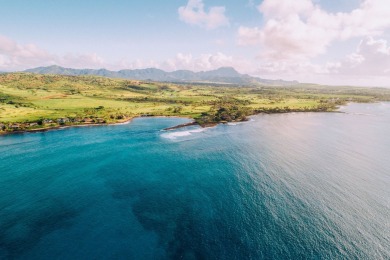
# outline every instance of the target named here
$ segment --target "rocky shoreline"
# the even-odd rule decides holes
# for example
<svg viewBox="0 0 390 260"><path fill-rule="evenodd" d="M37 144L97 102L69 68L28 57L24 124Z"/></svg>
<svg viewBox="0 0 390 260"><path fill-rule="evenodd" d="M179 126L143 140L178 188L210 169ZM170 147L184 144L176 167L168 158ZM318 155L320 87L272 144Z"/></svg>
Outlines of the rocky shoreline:
<svg viewBox="0 0 390 260"><path fill-rule="evenodd" d="M6 124L0 123L0 136L10 135L15 134L32 133L41 132L47 132L47 131L63 129L75 127L101 126L116 125L125 124L131 122L135 118L140 118L146 116L139 116L137 117L126 118L117 122L109 123L105 122L97 123L92 122L84 123L80 123L72 124L70 120L67 124L59 125L48 125L47 127L31 128L25 128L31 126L38 126L38 123L14 123ZM194 126L198 125L204 128L209 127L213 127L221 123L229 123L227 122L220 122L201 124L195 121L192 121L188 123L181 124L163 129L163 131L168 131L182 128L190 126ZM10 131L4 131L1 127L4 125L15 126L7 129L13 129ZM152 116L157 117L165 118L170 116ZM173 116L171 117L184 118L188 117L184 117ZM151 115L147 117L152 117Z"/></svg>
<svg viewBox="0 0 390 260"><path fill-rule="evenodd" d="M184 116L159 116L145 115L141 115L136 117L121 117L123 118L114 122L108 122L102 118L85 118L81 119L77 118L60 118L55 120L49 119L44 119L38 122L14 123L0 123L0 136L15 134L42 132L67 128L74 127L100 126L115 125L128 123L135 118L140 117L170 117L189 118ZM200 123L191 118L193 121L186 123L163 129L164 131L168 131L186 127L191 126L198 125L202 127L213 127L219 124L223 124L231 122L243 122L247 121L246 116L241 120L224 121L212 122L204 122ZM343 113L340 111L334 110L336 111L266 111L268 112L260 111L255 111L258 112L252 115L265 113L266 114L291 113L292 112L336 112Z"/></svg>
<svg viewBox="0 0 390 260"><path fill-rule="evenodd" d="M194 120L193 122L186 123L178 125L171 127L165 128L162 130L167 131L168 131L177 129L189 126L198 125L198 122L197 124Z"/></svg>
<svg viewBox="0 0 390 260"><path fill-rule="evenodd" d="M0 136L2 135L21 134L26 133L43 132L74 127L100 126L114 125L128 123L134 118L133 117L129 118L125 118L112 123L107 123L105 120L93 121L88 120L75 122L70 120L68 121L60 121L63 123L54 123L64 119L54 120L50 120L46 122L48 123L39 124L35 122L33 123L10 123L8 124L0 123ZM30 127L37 127L35 128L28 128Z"/></svg>

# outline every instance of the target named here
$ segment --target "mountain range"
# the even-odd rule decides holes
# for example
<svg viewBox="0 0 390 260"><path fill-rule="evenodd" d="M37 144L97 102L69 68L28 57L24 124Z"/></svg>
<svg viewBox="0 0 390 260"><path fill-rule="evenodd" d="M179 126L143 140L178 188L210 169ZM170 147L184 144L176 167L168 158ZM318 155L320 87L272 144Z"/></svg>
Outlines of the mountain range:
<svg viewBox="0 0 390 260"><path fill-rule="evenodd" d="M116 71L112 71L105 69L80 69L66 68L55 65L50 66L33 68L23 71L25 72L41 74L52 74L78 76L85 75L92 75L113 78L118 78L140 80L145 80L165 82L190 83L220 83L227 84L250 85L258 85L262 84L271 85L295 85L299 83L296 81L271 80L255 77L245 74L241 74L231 67L222 67L215 70L196 72L188 70L178 70L171 72L167 72L163 70L154 68L140 69L136 69L132 70L128 69Z"/></svg>

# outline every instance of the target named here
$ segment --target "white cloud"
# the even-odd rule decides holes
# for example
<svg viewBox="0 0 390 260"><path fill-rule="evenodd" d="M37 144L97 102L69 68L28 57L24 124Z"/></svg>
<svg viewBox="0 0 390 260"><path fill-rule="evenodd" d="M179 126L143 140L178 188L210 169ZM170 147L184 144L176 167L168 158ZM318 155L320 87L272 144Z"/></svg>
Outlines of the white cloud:
<svg viewBox="0 0 390 260"><path fill-rule="evenodd" d="M91 53L93 54L68 54L61 58L57 59L58 64L62 66L76 68L90 68L95 69L102 68L106 65L103 59L95 53Z"/></svg>
<svg viewBox="0 0 390 260"><path fill-rule="evenodd" d="M186 69L196 71L216 69L222 67L228 66L237 67L243 69L251 67L244 59L234 58L220 52L212 54L203 54L196 56L189 54L178 53L175 57L163 61L145 60L139 60L130 61L124 60L112 63L108 63L102 58L95 53L89 54L81 54L69 53L63 56L54 55L32 44L21 45L9 38L0 35L0 71L13 71L22 70L35 67L53 65L57 65L65 67L77 68L81 69L86 68L96 69L105 68L113 70L126 69L158 68L170 71L182 69Z"/></svg>
<svg viewBox="0 0 390 260"><path fill-rule="evenodd" d="M173 59L169 59L161 64L161 68L170 71L184 69L195 71L210 70L228 66L233 66L233 57L226 55L222 53L210 54L202 54L196 57L191 54L186 54L178 53Z"/></svg>
<svg viewBox="0 0 390 260"><path fill-rule="evenodd" d="M273 61L258 64L255 71L252 74L268 78L275 79L282 78L291 80L295 79L304 82L311 82L327 84L342 85L381 86L389 87L390 83L389 79L390 73L390 45L385 39L376 39L372 37L365 37L358 45L355 51L347 55L341 60L319 65L320 64L314 64L310 61Z"/></svg>
<svg viewBox="0 0 390 260"><path fill-rule="evenodd" d="M276 18L281 19L292 14L304 15L306 16L310 14L313 10L314 6L311 0L273 0L264 0L262 4L258 6L258 10L264 14L268 18Z"/></svg>
<svg viewBox="0 0 390 260"><path fill-rule="evenodd" d="M127 69L134 69L153 68L159 68L161 64L153 60L146 61L146 60L137 59L132 61L125 60L121 60L120 62L113 64L107 66L108 69L116 70Z"/></svg>
<svg viewBox="0 0 390 260"><path fill-rule="evenodd" d="M45 51L32 44L28 44L22 45L7 37L0 35L0 68L2 69L9 70L20 67L27 66L25 67L31 66L35 64L42 63L47 64L55 57Z"/></svg>
<svg viewBox="0 0 390 260"><path fill-rule="evenodd" d="M225 7L221 6L211 7L207 13L204 9L204 5L202 0L189 0L186 6L179 7L178 11L180 19L185 22L192 25L197 25L204 28L209 29L216 29L216 28L229 25L229 21L225 14Z"/></svg>
<svg viewBox="0 0 390 260"><path fill-rule="evenodd" d="M263 33L261 29L257 27L250 28L248 27L241 27L243 26L239 27L238 32L239 37L238 40L238 44L242 46L255 45L262 43L263 35Z"/></svg>
<svg viewBox="0 0 390 260"><path fill-rule="evenodd" d="M319 5L315 4L310 0L265 0L258 6L258 10L262 13L265 19L263 27L240 27L238 31L238 45L259 45L262 51L261 58L271 61L292 60L300 59L306 60L320 55L326 53L328 46L338 40L345 40L354 37L360 37L370 35L380 35L388 28L390 28L390 6L386 0L366 0L357 8L349 13L329 13L322 9Z"/></svg>
<svg viewBox="0 0 390 260"><path fill-rule="evenodd" d="M259 51L253 56L258 59L249 73L267 78L273 78L296 79L302 82L315 82L329 84L381 85L389 86L390 66L390 48L386 40L374 40L379 38L383 38L390 28L390 6L387 0L362 0L360 5L350 12L343 12L333 13L325 11L316 0L265 0L257 7L264 20L262 24L256 27L239 27L237 43L242 46L255 46ZM354 40L363 38L355 52L351 53L344 58L334 62L326 62L329 46L337 47L339 43L350 39ZM348 52L344 44L343 50L338 51ZM313 60L318 57L317 63ZM323 63L318 63L320 59Z"/></svg>
<svg viewBox="0 0 390 260"><path fill-rule="evenodd" d="M216 53L202 54L198 55L194 55L190 53L178 53L173 57L165 60L159 61L152 61L138 60L131 62L123 61L116 66L111 66L112 69L122 69L126 68L128 69L157 68L167 71L183 70L200 71L205 71L210 70L217 69L221 67L233 67L239 71L243 73L254 67L252 63L241 57L236 57L230 56L220 52Z"/></svg>
<svg viewBox="0 0 390 260"><path fill-rule="evenodd" d="M104 60L96 54L68 54L62 57L50 53L40 48L33 44L20 44L10 38L0 35L0 69L7 71L21 70L33 67L51 65L55 64L63 66L69 66L75 68L100 68L104 66Z"/></svg>
<svg viewBox="0 0 390 260"><path fill-rule="evenodd" d="M369 76L390 76L390 47L385 39L380 39L376 40L372 37L368 37L361 41L355 52L349 55L343 60L341 62L337 62L328 67L331 73L336 73L344 75L356 75L360 76L364 75Z"/></svg>

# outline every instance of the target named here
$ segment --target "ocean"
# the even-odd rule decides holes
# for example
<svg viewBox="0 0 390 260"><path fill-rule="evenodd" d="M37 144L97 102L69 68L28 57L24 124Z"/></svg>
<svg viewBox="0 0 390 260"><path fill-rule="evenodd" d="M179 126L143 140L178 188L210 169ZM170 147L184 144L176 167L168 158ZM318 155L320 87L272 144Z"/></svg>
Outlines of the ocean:
<svg viewBox="0 0 390 260"><path fill-rule="evenodd" d="M38 133L27 133L0 137L0 259L390 259L390 103L353 104L340 108L341 113L295 113L252 116L250 122L226 124L204 129L194 126L168 131L162 129L189 121L181 118L138 118L128 124L92 127L77 127Z"/></svg>

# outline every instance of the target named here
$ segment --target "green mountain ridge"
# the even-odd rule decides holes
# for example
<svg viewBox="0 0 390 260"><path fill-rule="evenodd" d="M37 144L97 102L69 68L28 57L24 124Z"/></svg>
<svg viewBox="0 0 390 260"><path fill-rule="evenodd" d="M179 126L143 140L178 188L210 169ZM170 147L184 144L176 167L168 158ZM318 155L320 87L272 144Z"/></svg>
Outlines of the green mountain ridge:
<svg viewBox="0 0 390 260"><path fill-rule="evenodd" d="M130 70L130 69L115 71L104 69L80 69L66 68L55 65L45 67L41 67L25 70L25 72L40 74L50 74L76 76L86 75L103 76L103 77L139 80L146 80L164 82L192 82L219 83L245 85L265 85L263 84L282 86L300 84L296 81L272 80L264 79L237 72L233 67L222 67L218 69L209 71L194 72L189 70L178 70L171 72L167 72L163 70L155 68L139 69Z"/></svg>

